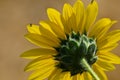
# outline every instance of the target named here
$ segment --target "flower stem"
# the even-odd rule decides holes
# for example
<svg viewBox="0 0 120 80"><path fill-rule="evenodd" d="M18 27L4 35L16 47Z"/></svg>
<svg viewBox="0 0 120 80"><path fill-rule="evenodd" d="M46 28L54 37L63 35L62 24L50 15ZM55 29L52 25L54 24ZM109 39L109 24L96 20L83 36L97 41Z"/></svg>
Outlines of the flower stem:
<svg viewBox="0 0 120 80"><path fill-rule="evenodd" d="M100 79L90 66L87 62L85 58L84 57L81 61L85 68L86 70L87 68L87 70L92 76L95 80L100 80Z"/></svg>

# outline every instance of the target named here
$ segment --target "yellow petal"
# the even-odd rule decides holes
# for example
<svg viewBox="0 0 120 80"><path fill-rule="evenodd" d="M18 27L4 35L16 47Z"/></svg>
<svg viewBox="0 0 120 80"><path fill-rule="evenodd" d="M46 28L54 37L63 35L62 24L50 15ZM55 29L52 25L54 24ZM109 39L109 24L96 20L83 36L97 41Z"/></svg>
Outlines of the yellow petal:
<svg viewBox="0 0 120 80"><path fill-rule="evenodd" d="M30 24L26 26L28 27L27 28L30 33L39 34L40 34L39 26L38 25Z"/></svg>
<svg viewBox="0 0 120 80"><path fill-rule="evenodd" d="M53 58L47 58L49 59L45 58L46 59L40 58L38 58L34 60L27 65L24 70L26 71L30 71L38 69L41 69L47 66L55 65L55 60L54 62ZM39 61L38 62L38 60L39 60ZM35 61L36 61L36 62L35 63Z"/></svg>
<svg viewBox="0 0 120 80"><path fill-rule="evenodd" d="M85 25L85 31L88 32L88 30L92 25L96 19L96 17L98 13L98 5L96 1L94 0L93 2L88 5L86 12L86 21L84 27Z"/></svg>
<svg viewBox="0 0 120 80"><path fill-rule="evenodd" d="M77 73L75 76L74 74L71 78L71 80L77 80Z"/></svg>
<svg viewBox="0 0 120 80"><path fill-rule="evenodd" d="M64 32L61 28L60 29L58 25L52 22L48 21L41 21L40 24L45 27L47 27L43 25L46 25L51 28L53 32L57 35L58 38L65 39L65 37L66 37ZM49 35L49 34L48 33L48 35Z"/></svg>
<svg viewBox="0 0 120 80"><path fill-rule="evenodd" d="M53 80L64 80L64 76L65 76L62 71L60 74L55 76Z"/></svg>
<svg viewBox="0 0 120 80"><path fill-rule="evenodd" d="M76 24L76 20L74 11L73 7L69 4L65 4L63 8L63 23L65 28L65 32L69 34L71 30L77 31Z"/></svg>
<svg viewBox="0 0 120 80"><path fill-rule="evenodd" d="M105 25L105 29L104 27L102 31L101 29L101 31L96 37L99 41L106 33L111 27L112 25L116 23L116 21L111 21L111 23L106 26ZM98 32L97 31L97 33L98 33Z"/></svg>
<svg viewBox="0 0 120 80"><path fill-rule="evenodd" d="M26 33L25 38L32 43L41 47L47 48L56 47L57 47L61 44L57 43L56 43L53 41L52 40L55 40L53 39L51 40L49 37L41 36L43 35L33 34L27 34Z"/></svg>
<svg viewBox="0 0 120 80"><path fill-rule="evenodd" d="M41 32L45 34L45 32L48 32L46 33L51 32L49 33L55 36L57 36L53 31L49 25L45 23L46 24L42 23L45 21L41 21L38 23L42 26L40 26L40 31L43 31Z"/></svg>
<svg viewBox="0 0 120 80"><path fill-rule="evenodd" d="M57 38L57 36L52 30L49 25L45 24L41 24L44 26L40 26L40 30L41 34L42 35L49 38L50 39L54 42L57 43L61 41Z"/></svg>
<svg viewBox="0 0 120 80"><path fill-rule="evenodd" d="M52 66L47 66L40 69L38 69L35 71L30 75L28 80L43 80L49 76L55 68L55 67L51 65Z"/></svg>
<svg viewBox="0 0 120 80"><path fill-rule="evenodd" d="M105 18L101 19L97 22L96 23L93 27L93 28L90 32L89 36L93 36L94 37L98 39L96 40L100 40L100 39L110 28L116 21L112 21L108 18Z"/></svg>
<svg viewBox="0 0 120 80"><path fill-rule="evenodd" d="M103 70L102 71L99 67L93 66L93 68L95 72L98 76L100 79L101 80L108 80L107 76L106 75Z"/></svg>
<svg viewBox="0 0 120 80"><path fill-rule="evenodd" d="M51 59L51 58L54 58L52 56L48 56L46 55L46 56L40 56L39 58L37 58L30 62L29 64L27 64L27 66L25 67L25 72L27 68L32 67L37 65L40 64L43 65L44 64L47 63L47 60ZM43 64L42 63L43 62ZM46 62L45 61L46 61Z"/></svg>
<svg viewBox="0 0 120 80"><path fill-rule="evenodd" d="M98 57L106 62L116 64L120 64L120 57L112 53L108 52L109 53L100 53L98 56Z"/></svg>
<svg viewBox="0 0 120 80"><path fill-rule="evenodd" d="M51 22L52 22L56 23L61 30L64 31L64 29L63 25L61 21L61 14L56 10L52 8L48 8L47 11L48 16Z"/></svg>
<svg viewBox="0 0 120 80"><path fill-rule="evenodd" d="M40 40L42 41L36 40L39 39L39 35L33 34L26 34L25 37L27 40L34 44L38 46L48 48L52 48L43 42L45 41Z"/></svg>
<svg viewBox="0 0 120 80"><path fill-rule="evenodd" d="M115 69L114 65L106 61L105 60L98 57L98 59L96 63L97 66L101 67L102 70L110 71Z"/></svg>
<svg viewBox="0 0 120 80"><path fill-rule="evenodd" d="M98 52L102 53L103 51L103 53L111 51L118 46L118 43L114 43L112 44L108 44L107 43L106 47L100 46L98 43ZM104 44L105 43L106 44L105 42L101 43ZM106 42L107 42L107 41L106 40Z"/></svg>
<svg viewBox="0 0 120 80"><path fill-rule="evenodd" d="M58 77L58 79L56 80L68 80L68 75L66 75L70 73L68 72L62 72ZM70 77L70 76L69 75L69 77ZM70 79L69 78L69 80L70 80Z"/></svg>
<svg viewBox="0 0 120 80"><path fill-rule="evenodd" d="M76 19L76 24L77 28L76 26L77 30L80 30L81 33L83 28L82 29L83 25L84 21L83 23L84 19L84 14L85 12L84 5L81 0L77 0L73 7L74 11L75 11Z"/></svg>
<svg viewBox="0 0 120 80"><path fill-rule="evenodd" d="M56 71L52 73L50 77L48 77L48 80L71 80L70 77L70 73L68 72L61 72L61 70L56 70ZM53 75L53 73L54 73L54 74Z"/></svg>
<svg viewBox="0 0 120 80"><path fill-rule="evenodd" d="M55 69L48 78L48 80L58 80L58 76L61 74L62 70L60 69Z"/></svg>
<svg viewBox="0 0 120 80"><path fill-rule="evenodd" d="M66 72L65 77L64 75L64 80L71 80L71 77L70 72Z"/></svg>
<svg viewBox="0 0 120 80"><path fill-rule="evenodd" d="M108 46L113 46L113 44L116 44L120 39L120 30L115 30L113 31L112 31L107 34L106 33L106 37L105 35L101 40L98 41L98 46L101 48L110 47Z"/></svg>
<svg viewBox="0 0 120 80"><path fill-rule="evenodd" d="M110 31L112 32L108 33L105 39L106 40L112 43L115 43L119 41L120 39L120 30L113 30L115 31Z"/></svg>
<svg viewBox="0 0 120 80"><path fill-rule="evenodd" d="M111 23L111 20L108 18L104 18L99 20L98 20L95 25L94 25L92 30L90 32L89 36L95 36L96 37L99 33L100 32L107 26ZM96 34L97 34L97 35L96 36Z"/></svg>
<svg viewBox="0 0 120 80"><path fill-rule="evenodd" d="M30 57L28 58L33 57L38 57L42 55L53 55L57 54L57 51L56 50L51 48L52 49L42 48L38 48L36 49L32 49L25 52L20 56L24 58Z"/></svg>
<svg viewBox="0 0 120 80"><path fill-rule="evenodd" d="M71 78L73 79L71 80L84 80L84 74L83 73L81 74L77 74Z"/></svg>
<svg viewBox="0 0 120 80"><path fill-rule="evenodd" d="M92 76L87 72L85 72L83 73L84 79L85 80L92 80Z"/></svg>
<svg viewBox="0 0 120 80"><path fill-rule="evenodd" d="M78 78L80 78L80 80L86 80L84 78L84 73L81 74L76 76L78 77L76 78L79 80Z"/></svg>
<svg viewBox="0 0 120 80"><path fill-rule="evenodd" d="M63 12L63 17L66 21L67 20L73 15L73 12L74 14L72 6L70 4L66 3L65 5L64 3Z"/></svg>

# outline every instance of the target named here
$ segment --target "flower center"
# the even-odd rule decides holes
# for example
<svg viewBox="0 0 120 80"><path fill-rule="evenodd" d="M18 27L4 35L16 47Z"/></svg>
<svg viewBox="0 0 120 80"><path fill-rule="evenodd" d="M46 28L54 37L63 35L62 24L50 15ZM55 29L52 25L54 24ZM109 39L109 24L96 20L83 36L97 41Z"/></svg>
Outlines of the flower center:
<svg viewBox="0 0 120 80"><path fill-rule="evenodd" d="M61 46L55 49L59 52L58 53L55 57L55 60L59 61L59 62L56 66L60 68L64 71L70 71L71 75L74 75L80 73L80 74L84 72L85 70L86 72L86 69L82 63L81 61L84 57L90 66L94 63L96 62L97 58L96 54L97 48L96 42L95 39L91 38L89 38L85 35L83 35L85 34L81 35L78 33L73 32L69 35L65 35L67 36L67 39L65 40L61 40Z"/></svg>

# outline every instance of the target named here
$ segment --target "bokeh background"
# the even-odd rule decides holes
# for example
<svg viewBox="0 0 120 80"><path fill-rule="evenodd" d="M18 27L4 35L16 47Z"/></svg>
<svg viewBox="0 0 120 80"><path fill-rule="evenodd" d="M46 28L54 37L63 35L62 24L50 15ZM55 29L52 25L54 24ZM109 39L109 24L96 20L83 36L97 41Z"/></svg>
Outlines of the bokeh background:
<svg viewBox="0 0 120 80"><path fill-rule="evenodd" d="M21 53L29 49L36 47L36 46L33 45L26 40L24 38L24 34L27 34L26 25L30 23L39 24L37 23L41 20L49 19L47 17L46 10L48 7L52 7L58 9L60 12L62 9L63 4L67 2L71 4L72 4L77 0L0 0L0 80L27 80L27 78L30 73L26 73L23 71L24 67L29 61L21 58L19 56ZM116 29L120 29L120 0L97 0L99 5L99 14L97 18L98 19L99 19L103 17L108 17L110 18L118 21L118 23L113 26L111 30ZM119 77L120 71L120 65L116 65L116 70L109 72L107 72L109 79L110 80L120 80L120 75ZM120 56L120 46L117 47L117 48L112 51L114 52ZM87 4L91 1L89 0L83 0L84 3Z"/></svg>

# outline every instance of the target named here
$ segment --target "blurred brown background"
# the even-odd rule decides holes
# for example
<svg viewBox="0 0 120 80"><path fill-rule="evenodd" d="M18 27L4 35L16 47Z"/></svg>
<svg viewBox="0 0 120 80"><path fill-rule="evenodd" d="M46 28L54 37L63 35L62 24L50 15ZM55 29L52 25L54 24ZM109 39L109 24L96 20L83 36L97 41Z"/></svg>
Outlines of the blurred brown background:
<svg viewBox="0 0 120 80"><path fill-rule="evenodd" d="M26 73L23 71L24 67L28 62L28 60L23 59L19 57L20 54L25 51L34 47L36 47L35 46L31 44L24 39L24 35L27 32L26 27L27 24L32 23L38 24L39 21L45 19L47 19L46 10L48 7L52 7L57 9L61 11L62 9L63 4L66 2L73 4L76 0L0 0L0 80L27 80L29 73ZM108 17L112 19L118 20L118 23L114 25L112 29L120 29L120 0L98 0L99 8L99 14L98 19L104 17ZM120 80L120 75L119 77L120 71L120 65L117 65L115 71L108 72L108 74L109 80ZM120 46L119 46L113 51L120 56ZM90 0L84 0L82 1L86 3L85 4L89 3Z"/></svg>

